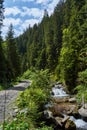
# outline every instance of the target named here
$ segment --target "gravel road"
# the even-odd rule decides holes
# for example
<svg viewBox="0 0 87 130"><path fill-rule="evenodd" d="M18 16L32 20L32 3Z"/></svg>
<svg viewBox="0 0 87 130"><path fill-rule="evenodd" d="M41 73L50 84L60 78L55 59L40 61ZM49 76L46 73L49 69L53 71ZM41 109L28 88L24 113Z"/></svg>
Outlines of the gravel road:
<svg viewBox="0 0 87 130"><path fill-rule="evenodd" d="M0 91L0 122L1 124L4 120L5 119L3 118L8 119L8 117L12 116L13 111L15 108L14 103L13 103L16 99L18 95L20 92L25 90L31 83L30 81L26 80L22 81L20 81L22 82L17 85L14 85L14 87L12 87L6 90Z"/></svg>

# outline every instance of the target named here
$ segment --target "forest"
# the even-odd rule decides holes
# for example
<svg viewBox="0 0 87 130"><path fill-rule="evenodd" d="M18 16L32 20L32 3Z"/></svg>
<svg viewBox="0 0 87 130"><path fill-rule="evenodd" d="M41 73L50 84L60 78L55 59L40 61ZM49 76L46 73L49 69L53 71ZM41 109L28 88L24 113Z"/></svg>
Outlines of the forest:
<svg viewBox="0 0 87 130"><path fill-rule="evenodd" d="M7 82L9 83L14 82L18 79L17 78L22 76L24 72L31 70L44 71L48 70L49 74L50 76L51 74L51 79L55 81L60 81L66 88L69 93L74 94L78 94L80 97L82 92L83 92L86 100L87 100L87 0L60 0L56 6L52 15L50 17L46 8L44 11L44 15L42 20L40 23L36 24L32 27L29 24L29 26L20 36L16 37L14 37L14 29L12 24L10 25L5 41L2 37L2 30L4 14L3 0L0 0L0 83L3 89L5 88L5 83Z"/></svg>
<svg viewBox="0 0 87 130"><path fill-rule="evenodd" d="M87 71L87 43L86 45L87 39L87 4L86 0L81 1L69 0L63 1L65 0L60 0L60 1L57 5L54 10L54 12L50 17L48 14L47 10L44 10L44 16L42 20L38 25L36 24L32 27L27 28L24 32L23 34L16 38L14 38L14 36L13 25L10 25L5 41L4 42L1 36L0 37L0 43L1 41L0 48L0 81L3 82L7 79L8 81L14 80L20 75L27 70L31 68L34 68L38 70L44 69L49 69L49 72L53 74L55 77L55 79L59 80L64 83L67 87L69 91L73 92L74 88L78 85L82 85L86 84L86 76L85 78ZM3 8L2 1L0 5L0 29L1 29L2 24L3 20ZM84 82L82 78L82 77L84 76ZM0 30L0 36L1 35L1 31Z"/></svg>

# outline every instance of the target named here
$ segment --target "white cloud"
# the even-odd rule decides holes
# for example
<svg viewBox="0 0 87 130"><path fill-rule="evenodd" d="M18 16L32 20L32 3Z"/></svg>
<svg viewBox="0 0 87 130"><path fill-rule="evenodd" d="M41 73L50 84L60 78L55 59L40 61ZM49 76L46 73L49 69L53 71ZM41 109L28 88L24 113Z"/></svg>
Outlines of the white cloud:
<svg viewBox="0 0 87 130"><path fill-rule="evenodd" d="M37 19L28 19L30 20L25 20L21 26L23 30L27 28L28 26L29 28L29 24L32 28L35 23L38 24L39 22L39 20Z"/></svg>
<svg viewBox="0 0 87 130"><path fill-rule="evenodd" d="M13 16L17 16L16 15L21 13L20 9L15 6L11 8L5 8L5 12L4 15L7 16L11 15L12 13Z"/></svg>
<svg viewBox="0 0 87 130"><path fill-rule="evenodd" d="M31 16L35 18L37 18L41 17L42 19L43 14L43 10L46 9L48 10L50 16L52 14L55 7L59 1L60 0L36 0L35 2L38 4L42 4L42 6L43 4L42 9L38 8L29 8L25 6L26 7L22 7L20 10L19 8L15 6L11 8L6 8L5 11L5 16L8 16L12 14L14 16L18 15L18 14L23 17L26 16L30 16L31 18ZM24 1L29 1L30 2L35 0L21 0Z"/></svg>
<svg viewBox="0 0 87 130"><path fill-rule="evenodd" d="M42 4L46 4L50 1L48 0L36 0L36 3Z"/></svg>
<svg viewBox="0 0 87 130"><path fill-rule="evenodd" d="M35 18L38 18L43 16L43 10L42 10L38 8L30 8L24 7L22 8L23 10L20 15L23 16L27 16L25 15L31 16Z"/></svg>
<svg viewBox="0 0 87 130"><path fill-rule="evenodd" d="M14 36L18 36L23 33L23 30L19 29L14 29Z"/></svg>
<svg viewBox="0 0 87 130"><path fill-rule="evenodd" d="M9 17L11 18L5 18L3 22L4 27L3 25L2 30L2 35L4 39L8 31L8 29L10 25L11 24L12 24L14 28L15 36L18 36L21 32L17 27L21 25L22 22L20 18L13 18Z"/></svg>
<svg viewBox="0 0 87 130"><path fill-rule="evenodd" d="M13 0L13 2L19 1L26 2L33 2L37 4L44 4L44 5L54 0Z"/></svg>
<svg viewBox="0 0 87 130"><path fill-rule="evenodd" d="M13 0L13 2L19 1L26 2L31 2L35 0Z"/></svg>
<svg viewBox="0 0 87 130"><path fill-rule="evenodd" d="M35 23L38 24L39 23L39 19L27 19L23 21L22 20L18 18L16 19L11 18L7 18L5 19L4 20L4 25L2 29L3 34L2 32L2 34L5 39L5 37L8 31L9 26L12 22L14 29L13 27L15 36L18 36L23 33L24 30L27 30L25 29L29 27L29 24L32 28ZM9 21L10 21L10 22L9 23Z"/></svg>
<svg viewBox="0 0 87 130"><path fill-rule="evenodd" d="M8 30L8 27L7 26L3 26L2 31L2 36L3 34L4 38Z"/></svg>
<svg viewBox="0 0 87 130"><path fill-rule="evenodd" d="M9 27L5 26L2 28L2 35L5 40L5 38L9 29ZM23 30L18 30L20 29L13 28L14 32L14 37L17 36L18 36L23 33Z"/></svg>
<svg viewBox="0 0 87 130"><path fill-rule="evenodd" d="M11 18L5 18L3 22L4 26L10 26L8 25L13 24L13 26L21 25L21 21L22 22L20 18L13 18L9 17Z"/></svg>
<svg viewBox="0 0 87 130"><path fill-rule="evenodd" d="M13 2L19 1L26 2L34 2L36 0L13 0Z"/></svg>
<svg viewBox="0 0 87 130"><path fill-rule="evenodd" d="M53 0L47 5L47 9L49 13L50 16L53 12L54 10L54 9L58 3L60 1L58 0Z"/></svg>
<svg viewBox="0 0 87 130"><path fill-rule="evenodd" d="M16 1L25 2L33 2L35 6L35 4L40 4L40 8L41 7L43 8L41 9L38 7L37 6L33 8L29 8L25 6L23 6L19 8L16 6L11 7L7 8L5 8L5 13L4 13L6 18L4 20L4 27L2 29L3 33L2 33L5 38L5 36L8 30L9 25L12 23L14 27L15 36L17 36L21 34L21 32L22 34L24 30L29 27L30 24L31 28L35 23L37 24L42 20L44 12L44 9L47 9L50 16L53 12L53 11L59 0L13 0L13 2L18 2ZM12 18L11 16L12 14ZM25 17L26 16L28 17Z"/></svg>
<svg viewBox="0 0 87 130"><path fill-rule="evenodd" d="M48 6L49 8L54 9L57 4L58 4L59 0L53 0Z"/></svg>
<svg viewBox="0 0 87 130"><path fill-rule="evenodd" d="M35 0L21 0L24 2L33 2Z"/></svg>
<svg viewBox="0 0 87 130"><path fill-rule="evenodd" d="M29 8L25 6L26 7L22 7L20 10L18 7L15 6L11 8L6 8L5 11L5 17L12 15L14 16L19 15L21 15L18 17L22 16L22 17L26 16L30 16L31 18L31 16L35 18L38 18L43 16L43 10L42 10L38 8Z"/></svg>

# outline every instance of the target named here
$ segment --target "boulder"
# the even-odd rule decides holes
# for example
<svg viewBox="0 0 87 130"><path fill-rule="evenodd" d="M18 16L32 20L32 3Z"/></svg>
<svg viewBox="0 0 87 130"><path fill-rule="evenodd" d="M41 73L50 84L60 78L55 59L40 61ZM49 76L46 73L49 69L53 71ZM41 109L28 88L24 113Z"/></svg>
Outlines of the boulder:
<svg viewBox="0 0 87 130"><path fill-rule="evenodd" d="M50 108L50 110L53 114L54 117L64 117L62 112L63 110L63 108L59 105L54 105L54 106Z"/></svg>
<svg viewBox="0 0 87 130"><path fill-rule="evenodd" d="M63 126L62 123L61 123L63 118L59 117L55 117L53 120L55 125L54 126L54 130L62 130Z"/></svg>
<svg viewBox="0 0 87 130"><path fill-rule="evenodd" d="M83 108L81 108L78 110L79 114L83 117L87 117L87 109L82 107Z"/></svg>
<svg viewBox="0 0 87 130"><path fill-rule="evenodd" d="M67 117L63 118L61 122L63 123L61 124L65 124L70 117L69 116L65 116Z"/></svg>
<svg viewBox="0 0 87 130"><path fill-rule="evenodd" d="M87 103L84 104L85 109L87 109Z"/></svg>
<svg viewBox="0 0 87 130"><path fill-rule="evenodd" d="M58 126L62 127L62 119L64 118L59 117L55 117L54 119L54 123Z"/></svg>
<svg viewBox="0 0 87 130"><path fill-rule="evenodd" d="M64 117L64 113L66 115L77 115L78 113L78 106L76 104L66 103L59 103L61 104L57 104L50 108L50 111L52 111L54 117L55 116Z"/></svg>
<svg viewBox="0 0 87 130"><path fill-rule="evenodd" d="M49 119L53 117L53 115L51 111L50 110L46 110L43 112L44 116L45 119Z"/></svg>
<svg viewBox="0 0 87 130"><path fill-rule="evenodd" d="M71 115L75 115L73 116L78 115L78 106L76 104L72 104L68 106L69 108L69 109L66 114Z"/></svg>
<svg viewBox="0 0 87 130"><path fill-rule="evenodd" d="M61 125L62 118L60 117L53 117L53 115L51 111L47 110L45 110L43 114L44 114L42 118L44 119L46 124L48 125L52 124L54 127L58 129L61 128L62 124Z"/></svg>
<svg viewBox="0 0 87 130"><path fill-rule="evenodd" d="M76 103L76 98L74 97L72 98L70 98L69 101L71 103Z"/></svg>
<svg viewBox="0 0 87 130"><path fill-rule="evenodd" d="M67 120L66 124L65 125L65 130L76 130L76 126L74 122L70 120Z"/></svg>
<svg viewBox="0 0 87 130"><path fill-rule="evenodd" d="M69 98L68 100L68 97L64 97L60 98L55 97L51 100L55 103L61 103L65 102L63 103L68 102Z"/></svg>

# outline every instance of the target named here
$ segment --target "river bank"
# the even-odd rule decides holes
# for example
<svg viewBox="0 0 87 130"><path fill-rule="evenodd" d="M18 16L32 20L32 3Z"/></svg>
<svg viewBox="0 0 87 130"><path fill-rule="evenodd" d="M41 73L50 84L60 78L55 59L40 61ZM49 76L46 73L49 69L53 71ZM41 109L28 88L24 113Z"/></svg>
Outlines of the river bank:
<svg viewBox="0 0 87 130"><path fill-rule="evenodd" d="M80 110L83 108L82 104L78 104L77 101L76 97L72 95L72 96L66 93L63 86L61 85L63 84L58 83L57 84L56 83L52 89L51 94L51 104L49 104L47 109L44 112L45 117L48 123L49 122L56 124L55 125L55 126L54 130L58 130L56 129L63 130L87 130L87 117L85 116L86 121L83 120L84 116L85 115L81 115L82 111ZM85 107L85 111L87 110Z"/></svg>

